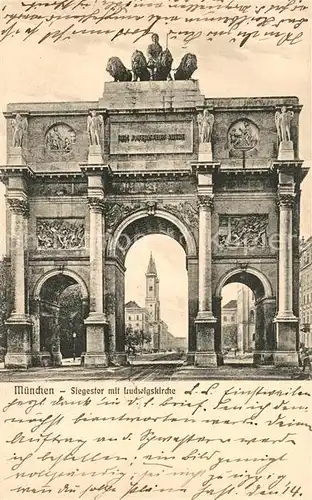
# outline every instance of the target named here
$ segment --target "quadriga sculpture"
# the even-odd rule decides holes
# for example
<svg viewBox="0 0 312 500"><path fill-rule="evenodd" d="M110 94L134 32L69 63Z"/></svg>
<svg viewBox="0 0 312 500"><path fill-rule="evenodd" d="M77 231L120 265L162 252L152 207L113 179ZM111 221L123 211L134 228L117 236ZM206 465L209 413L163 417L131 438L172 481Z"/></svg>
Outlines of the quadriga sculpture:
<svg viewBox="0 0 312 500"><path fill-rule="evenodd" d="M165 49L160 55L157 60L156 62L156 66L154 72L154 77L153 79L158 81L165 80L172 80L171 74L170 73L172 68L173 58L171 53L169 49Z"/></svg>
<svg viewBox="0 0 312 500"><path fill-rule="evenodd" d="M137 50L136 49L132 55L131 61L133 74L134 78L134 81L146 81L150 80L150 73L147 66L147 61L142 51Z"/></svg>
<svg viewBox="0 0 312 500"><path fill-rule="evenodd" d="M174 75L174 79L177 80L189 80L197 68L197 58L195 54L188 53L183 56L179 65Z"/></svg>
<svg viewBox="0 0 312 500"><path fill-rule="evenodd" d="M110 57L107 64L106 70L114 79L115 82L130 81L132 80L132 75L131 71L126 68L120 59L121 58L115 57Z"/></svg>

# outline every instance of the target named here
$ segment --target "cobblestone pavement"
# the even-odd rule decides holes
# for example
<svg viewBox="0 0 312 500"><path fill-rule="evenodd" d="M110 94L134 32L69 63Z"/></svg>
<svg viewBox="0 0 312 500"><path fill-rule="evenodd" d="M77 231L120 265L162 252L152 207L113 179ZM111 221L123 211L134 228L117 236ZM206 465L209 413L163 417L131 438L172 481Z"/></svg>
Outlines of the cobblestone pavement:
<svg viewBox="0 0 312 500"><path fill-rule="evenodd" d="M14 382L49 381L53 380L58 381L68 381L117 380L121 381L132 380L150 381L195 380L245 380L300 380L311 379L311 372L303 373L300 368L287 368L261 367L256 368L249 365L238 365L234 366L228 365L216 368L198 368L191 366L178 366L175 364L160 364L127 366L123 367L93 368L85 368L78 366L66 366L55 368L30 368L27 370L10 370L0 369L0 382Z"/></svg>

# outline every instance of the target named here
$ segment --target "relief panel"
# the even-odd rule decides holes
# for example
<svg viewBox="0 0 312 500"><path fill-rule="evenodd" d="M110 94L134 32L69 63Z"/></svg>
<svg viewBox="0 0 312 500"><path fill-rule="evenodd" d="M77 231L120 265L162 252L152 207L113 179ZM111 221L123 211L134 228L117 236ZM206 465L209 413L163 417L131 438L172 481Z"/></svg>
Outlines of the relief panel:
<svg viewBox="0 0 312 500"><path fill-rule="evenodd" d="M37 248L43 250L50 250L54 249L61 250L67 250L80 249L85 247L85 226L83 218L38 218L36 222L36 228Z"/></svg>
<svg viewBox="0 0 312 500"><path fill-rule="evenodd" d="M268 214L256 214L252 215L219 215L219 224L218 243L221 248L251 247L264 248L268 246L268 236L267 232L268 224Z"/></svg>

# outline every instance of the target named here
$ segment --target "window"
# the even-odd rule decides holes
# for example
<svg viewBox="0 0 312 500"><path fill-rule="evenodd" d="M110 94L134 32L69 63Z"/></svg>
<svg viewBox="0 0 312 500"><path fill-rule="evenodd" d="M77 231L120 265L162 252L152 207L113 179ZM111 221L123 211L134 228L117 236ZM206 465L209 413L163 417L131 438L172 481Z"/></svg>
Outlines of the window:
<svg viewBox="0 0 312 500"><path fill-rule="evenodd" d="M153 291L153 286L149 286L149 291Z"/></svg>
<svg viewBox="0 0 312 500"><path fill-rule="evenodd" d="M223 321L226 322L227 322L227 316L223 316Z"/></svg>
<svg viewBox="0 0 312 500"><path fill-rule="evenodd" d="M128 319L131 320L131 315L130 316L129 314Z"/></svg>
<svg viewBox="0 0 312 500"><path fill-rule="evenodd" d="M136 320L139 320L139 315L137 315L136 318Z"/></svg>

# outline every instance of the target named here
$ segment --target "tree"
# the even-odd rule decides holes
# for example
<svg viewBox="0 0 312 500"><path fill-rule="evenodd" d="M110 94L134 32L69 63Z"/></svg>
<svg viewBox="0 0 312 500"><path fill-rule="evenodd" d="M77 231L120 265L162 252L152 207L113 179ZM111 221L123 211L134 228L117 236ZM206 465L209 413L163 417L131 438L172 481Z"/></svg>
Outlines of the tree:
<svg viewBox="0 0 312 500"><path fill-rule="evenodd" d="M71 357L73 353L73 333L76 333L77 336L75 340L76 352L78 356L85 350L85 333L83 319L83 311L82 296L80 286L75 284L67 287L63 292L60 297L59 327L61 344L61 351L64 357Z"/></svg>
<svg viewBox="0 0 312 500"><path fill-rule="evenodd" d="M224 348L229 349L237 348L237 326L235 325L228 325L223 327L223 332L222 330L223 336L223 344Z"/></svg>
<svg viewBox="0 0 312 500"><path fill-rule="evenodd" d="M137 334L133 331L133 329L132 325L128 325L127 327L126 325L125 336L125 343L128 355L132 352L132 354L136 354L136 348L139 344L139 338Z"/></svg>

